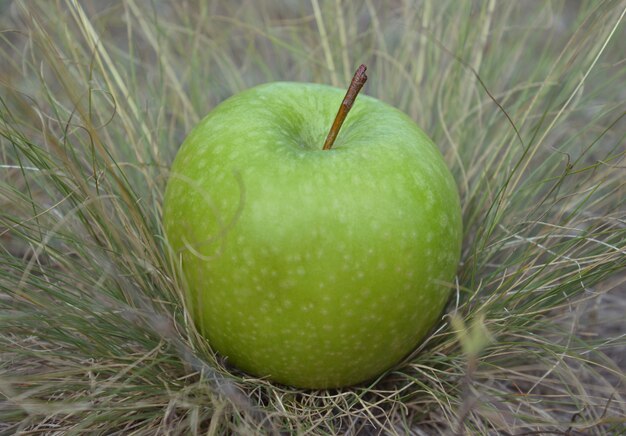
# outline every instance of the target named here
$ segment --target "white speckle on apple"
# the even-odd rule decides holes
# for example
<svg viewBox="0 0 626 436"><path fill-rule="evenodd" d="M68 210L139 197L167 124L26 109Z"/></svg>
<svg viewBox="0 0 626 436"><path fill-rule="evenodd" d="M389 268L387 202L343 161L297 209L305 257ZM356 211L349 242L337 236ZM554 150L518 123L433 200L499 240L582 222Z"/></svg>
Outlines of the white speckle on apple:
<svg viewBox="0 0 626 436"><path fill-rule="evenodd" d="M449 219L447 214L444 212L439 215L439 224L442 229L447 229L449 223Z"/></svg>
<svg viewBox="0 0 626 436"><path fill-rule="evenodd" d="M435 198L433 193L432 190L427 190L425 191L426 197L426 207L429 211L430 210L434 207L435 203Z"/></svg>

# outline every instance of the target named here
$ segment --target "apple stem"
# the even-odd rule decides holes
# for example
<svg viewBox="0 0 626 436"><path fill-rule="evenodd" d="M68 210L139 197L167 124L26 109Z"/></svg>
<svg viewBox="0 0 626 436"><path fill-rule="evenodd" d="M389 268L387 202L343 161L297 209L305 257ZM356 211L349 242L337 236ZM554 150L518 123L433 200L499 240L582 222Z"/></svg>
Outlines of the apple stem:
<svg viewBox="0 0 626 436"><path fill-rule="evenodd" d="M356 71L353 77L346 94L342 102L323 146L323 150L330 150L334 143L341 127L355 101L358 94L367 80L365 72L367 68L365 65L361 64Z"/></svg>

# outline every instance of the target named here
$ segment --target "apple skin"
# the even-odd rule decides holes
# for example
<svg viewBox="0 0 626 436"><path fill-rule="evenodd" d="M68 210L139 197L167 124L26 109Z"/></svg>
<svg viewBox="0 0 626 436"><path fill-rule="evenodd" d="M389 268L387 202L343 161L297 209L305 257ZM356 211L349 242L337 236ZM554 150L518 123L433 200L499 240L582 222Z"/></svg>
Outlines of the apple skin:
<svg viewBox="0 0 626 436"><path fill-rule="evenodd" d="M306 388L334 388L366 381L391 368L415 348L437 321L447 301L460 255L462 232L460 201L455 183L435 145L408 116L379 100L361 95L350 112L331 151L321 149L345 91L325 85L279 82L254 87L224 101L194 128L175 157L165 195L163 221L169 245L181 263L187 287L187 302L196 325L212 346L238 369L288 385Z"/></svg>

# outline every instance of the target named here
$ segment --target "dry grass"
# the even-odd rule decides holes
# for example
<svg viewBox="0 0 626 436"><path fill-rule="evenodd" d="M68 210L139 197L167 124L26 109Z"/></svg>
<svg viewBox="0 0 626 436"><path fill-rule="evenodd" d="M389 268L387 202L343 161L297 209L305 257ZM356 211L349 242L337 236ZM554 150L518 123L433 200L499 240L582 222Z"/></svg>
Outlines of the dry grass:
<svg viewBox="0 0 626 436"><path fill-rule="evenodd" d="M407 434L619 434L626 426L624 289L626 242L624 171L626 54L623 1L482 2L348 1L168 2L86 2L60 1L0 1L0 433L87 433L186 434L190 433ZM437 329L413 356L369 385L330 391L303 391L254 379L225 366L195 331L181 305L181 282L164 251L159 207L169 165L186 132L219 101L254 84L276 80L310 81L344 86L361 61L370 67L365 91L405 111L435 139L456 177L462 198L465 232L464 251L453 298Z"/></svg>

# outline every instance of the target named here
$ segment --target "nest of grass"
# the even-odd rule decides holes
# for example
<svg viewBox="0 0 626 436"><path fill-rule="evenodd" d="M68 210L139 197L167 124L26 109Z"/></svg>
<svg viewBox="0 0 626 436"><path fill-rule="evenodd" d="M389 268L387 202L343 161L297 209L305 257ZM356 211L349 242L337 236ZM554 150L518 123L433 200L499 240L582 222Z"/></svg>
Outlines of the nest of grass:
<svg viewBox="0 0 626 436"><path fill-rule="evenodd" d="M211 434L617 434L626 426L624 292L626 238L624 175L626 51L623 22L626 9L622 1L529 3L523 2L319 2L266 1L252 2L59 2L0 2L0 410L0 433ZM414 354L370 384L330 391L306 391L273 384L227 368L197 333L183 308L181 279L165 253L160 208L169 165L184 136L205 113L228 96L256 84L276 80L308 81L345 86L358 63L367 63L371 79L364 91L405 111L436 141L456 178L462 200L465 232L464 249L452 299L438 326Z"/></svg>

